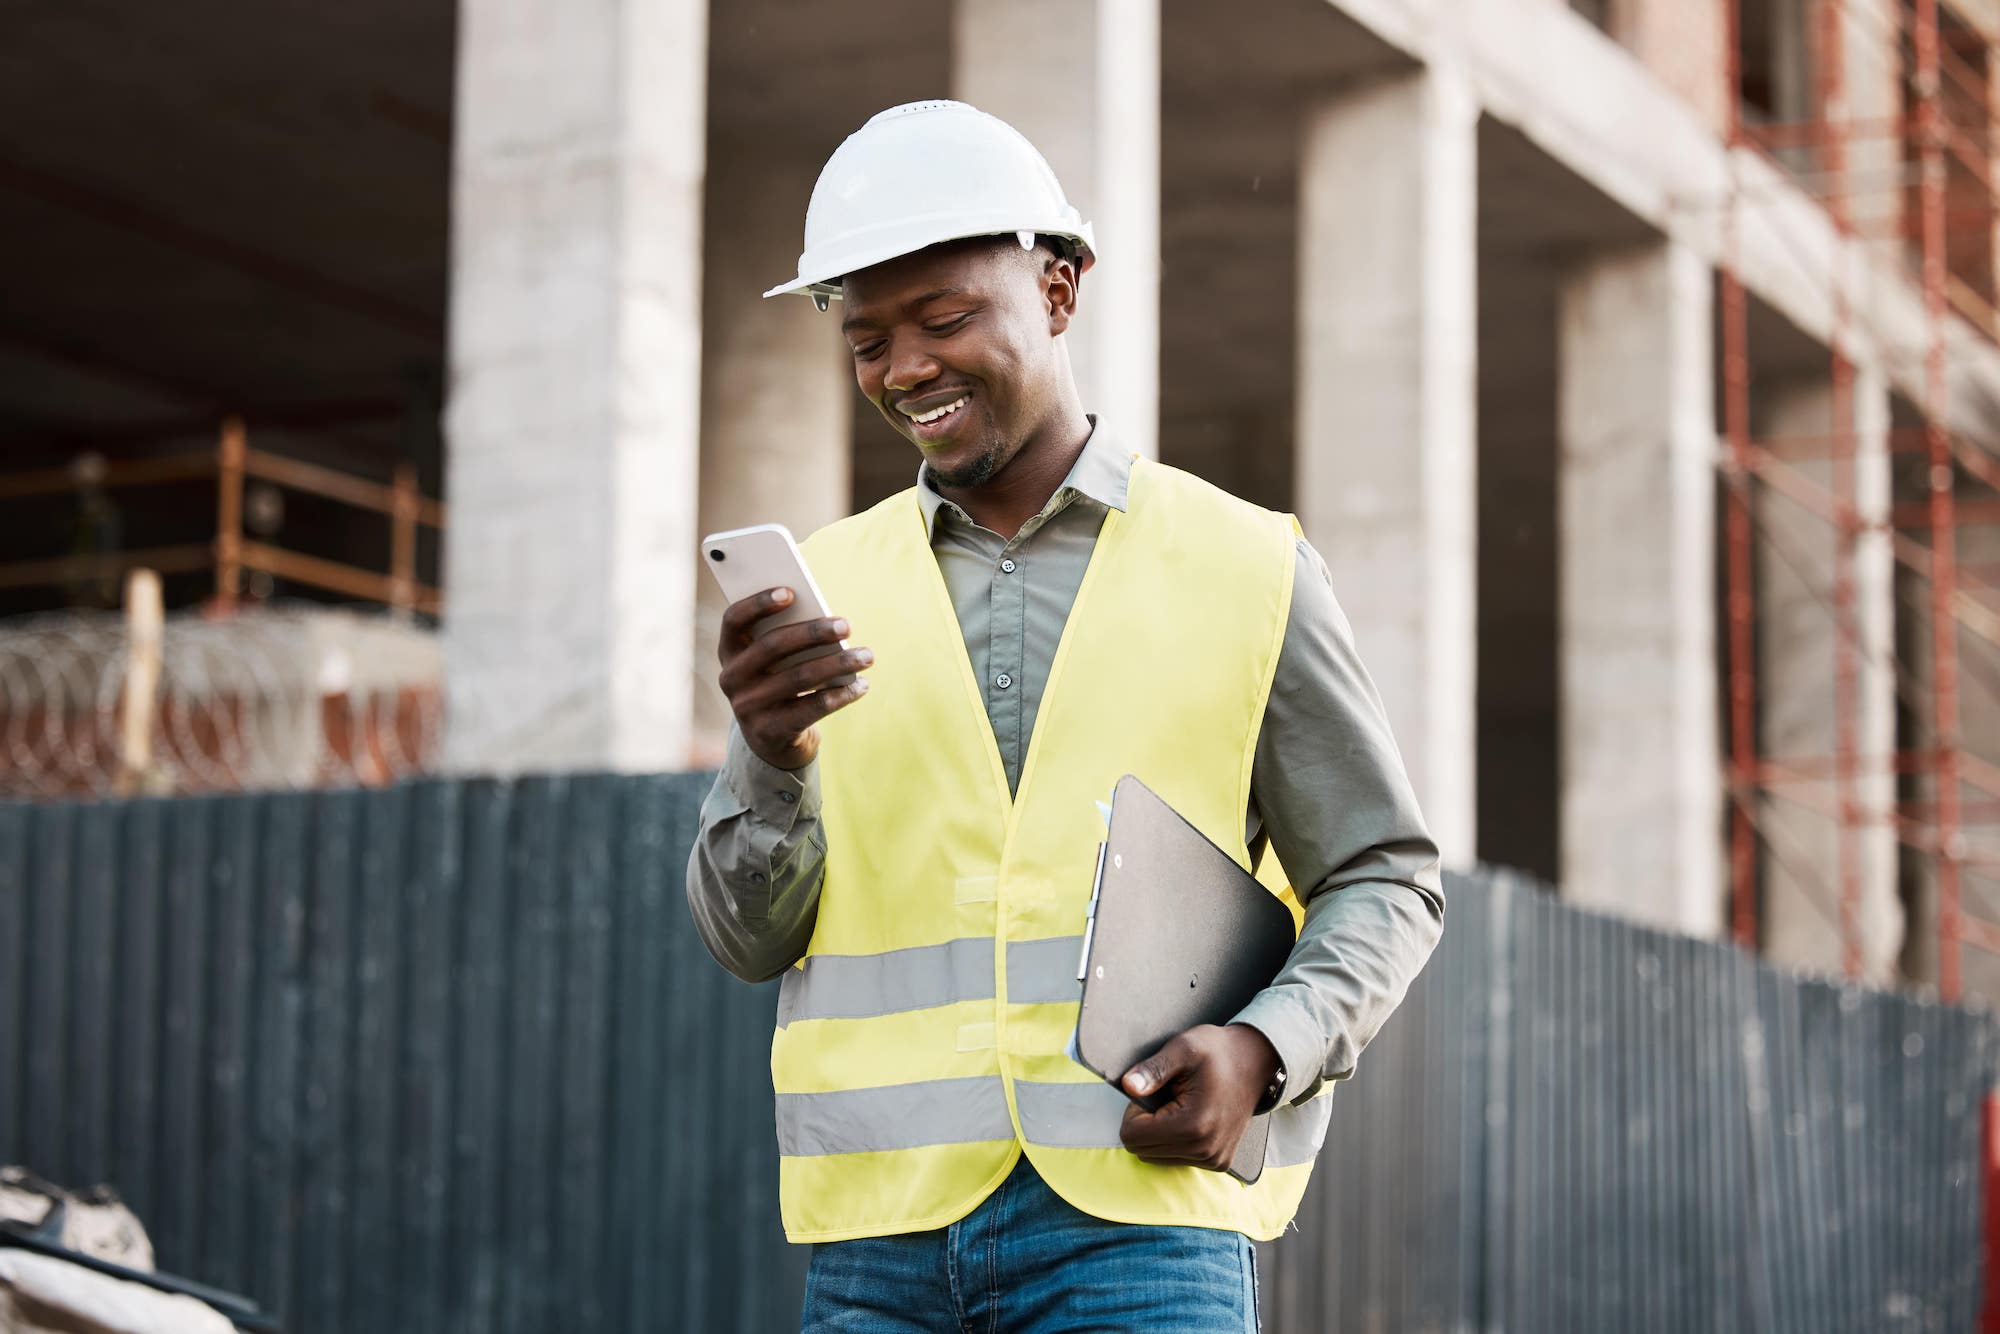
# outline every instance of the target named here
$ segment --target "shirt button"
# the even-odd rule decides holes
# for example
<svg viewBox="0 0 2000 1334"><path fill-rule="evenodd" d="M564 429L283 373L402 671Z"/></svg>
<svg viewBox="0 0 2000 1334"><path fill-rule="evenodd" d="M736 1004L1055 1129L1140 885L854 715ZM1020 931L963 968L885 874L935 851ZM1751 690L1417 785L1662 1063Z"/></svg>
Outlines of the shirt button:
<svg viewBox="0 0 2000 1334"><path fill-rule="evenodd" d="M765 883L767 876L762 872L752 872L751 877L752 882L760 885Z"/></svg>
<svg viewBox="0 0 2000 1334"><path fill-rule="evenodd" d="M796 800L796 794L788 791L780 791L778 794L780 801L786 804L793 804Z"/></svg>
<svg viewBox="0 0 2000 1334"><path fill-rule="evenodd" d="M997 687L1003 690L1008 689L1013 683L1013 678L1008 674L1003 672L996 677L995 683Z"/></svg>
<svg viewBox="0 0 2000 1334"><path fill-rule="evenodd" d="M1000 563L1000 569L1005 573L1012 573L1016 570L1016 565L1014 561L1010 559L1003 559Z"/></svg>

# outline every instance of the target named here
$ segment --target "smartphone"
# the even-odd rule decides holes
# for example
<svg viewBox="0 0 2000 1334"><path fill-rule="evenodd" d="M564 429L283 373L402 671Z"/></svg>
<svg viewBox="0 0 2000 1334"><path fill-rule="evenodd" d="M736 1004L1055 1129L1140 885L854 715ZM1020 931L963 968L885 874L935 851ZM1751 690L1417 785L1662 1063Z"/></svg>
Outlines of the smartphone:
<svg viewBox="0 0 2000 1334"><path fill-rule="evenodd" d="M718 583L727 602L732 604L774 587L789 587L795 595L791 605L758 621L754 632L759 638L778 628L831 615L794 539L782 524L764 524L707 535L701 543L704 561ZM845 650L847 643L844 639L835 644L820 645L780 659L769 670L776 672L788 670L798 664ZM852 673L830 679L821 689L847 684L855 679Z"/></svg>

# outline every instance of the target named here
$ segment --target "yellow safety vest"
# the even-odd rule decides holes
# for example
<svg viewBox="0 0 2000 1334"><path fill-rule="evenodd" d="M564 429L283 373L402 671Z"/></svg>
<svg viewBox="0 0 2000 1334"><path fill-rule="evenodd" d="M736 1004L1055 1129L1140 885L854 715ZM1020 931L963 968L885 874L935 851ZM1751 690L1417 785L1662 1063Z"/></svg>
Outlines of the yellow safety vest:
<svg viewBox="0 0 2000 1334"><path fill-rule="evenodd" d="M806 555L830 604L877 655L868 696L823 722L819 761L828 859L809 953L783 980L773 1052L784 1225L792 1242L829 1241L940 1228L970 1213L1026 1154L1053 1189L1077 1208L1111 1221L1215 1227L1275 1238L1294 1214L1326 1127L1327 1099L1277 1111L1263 1178L1250 1187L1221 1172L1147 1164L1121 1146L1118 1129L1128 1100L1065 1054L1078 1012L1077 964L1102 823L1096 807L1123 773L1134 773L1247 868L1245 829L1252 759L1291 604L1295 524L1171 468L1136 460L1125 512L1109 511L1057 651L1013 797L913 490L816 533Z"/></svg>

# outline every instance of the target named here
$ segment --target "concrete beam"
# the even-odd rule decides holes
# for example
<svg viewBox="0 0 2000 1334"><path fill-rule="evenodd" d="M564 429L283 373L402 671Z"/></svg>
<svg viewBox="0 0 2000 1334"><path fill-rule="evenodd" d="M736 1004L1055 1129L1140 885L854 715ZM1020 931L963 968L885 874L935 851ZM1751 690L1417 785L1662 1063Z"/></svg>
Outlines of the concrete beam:
<svg viewBox="0 0 2000 1334"><path fill-rule="evenodd" d="M1049 161L1070 200L1093 225L1101 254L1081 286L1079 317L1065 337L1086 410L1107 415L1128 447L1148 457L1157 457L1158 420L1160 225L1160 31L1159 0L956 0L951 83L954 95L1006 120L1029 138ZM1022 40L1024 31L1042 34L1046 40Z"/></svg>
<svg viewBox="0 0 2000 1334"><path fill-rule="evenodd" d="M1727 86L1724 11L1721 3L1690 3L1686 0L1612 0L1608 28L1664 87L1681 97L1704 125L1719 136L1727 131L1731 91Z"/></svg>
<svg viewBox="0 0 2000 1334"><path fill-rule="evenodd" d="M602 768L634 770L678 768L688 759L701 351L700 277L707 6L702 0L464 0L458 10L447 471L454 518L446 539L450 589L446 626L449 766L460 771Z"/></svg>
<svg viewBox="0 0 2000 1334"><path fill-rule="evenodd" d="M1567 7L1544 0L1327 0L1414 59L1456 71L1470 83L1485 113L1518 129L1542 150L1641 220L1714 265L1722 258L1732 190L1740 201L1737 265L1749 290L1809 335L1825 343L1831 339L1836 283L1845 287L1849 346L1857 364L1886 373L1894 390L1921 405L1928 326L1920 293L1896 258L1870 240L1840 241L1824 209L1768 160L1749 150L1730 152L1689 104L1648 73L1639 60ZM2000 451L2000 350L1956 317L1946 331L1953 373L1944 417L1953 430Z"/></svg>
<svg viewBox="0 0 2000 1334"><path fill-rule="evenodd" d="M1777 962L1836 975L1846 968L1842 910L1843 872L1854 876L1857 912L1852 926L1861 977L1880 986L1895 981L1903 930L1896 829L1888 820L1896 799L1896 777L1886 758L1896 750L1894 560L1886 527L1890 516L1889 395L1880 376L1861 375L1852 389L1853 479L1844 488L1866 530L1856 538L1850 558L1852 621L1836 618L1835 576L1840 558L1834 525L1768 489L1759 496L1756 557L1760 750L1778 760L1833 759L1842 700L1836 684L1839 635L1851 628L1852 686L1844 706L1858 763L1850 792L1830 781L1781 791L1766 800L1759 819L1763 853L1763 936L1767 955ZM1835 430L1835 387L1830 375L1760 387L1759 435L1782 453L1788 440L1814 446ZM1789 464L1830 493L1836 485L1832 461L1814 457ZM1845 833L1827 805L1844 798L1874 819Z"/></svg>
<svg viewBox="0 0 2000 1334"><path fill-rule="evenodd" d="M1567 900L1699 937L1719 935L1725 905L1719 832L1722 809L1713 601L1715 488L1714 471L1712 285L1704 262L1683 246L1661 243L1590 260L1564 281L1559 322L1559 435L1561 760L1561 889Z"/></svg>
<svg viewBox="0 0 2000 1334"><path fill-rule="evenodd" d="M1421 72L1365 89L1309 113L1301 160L1296 507L1308 534L1329 562L1338 592L1379 689L1428 822L1448 865L1466 866L1475 858L1476 516L1476 109L1464 87L1446 74Z"/></svg>

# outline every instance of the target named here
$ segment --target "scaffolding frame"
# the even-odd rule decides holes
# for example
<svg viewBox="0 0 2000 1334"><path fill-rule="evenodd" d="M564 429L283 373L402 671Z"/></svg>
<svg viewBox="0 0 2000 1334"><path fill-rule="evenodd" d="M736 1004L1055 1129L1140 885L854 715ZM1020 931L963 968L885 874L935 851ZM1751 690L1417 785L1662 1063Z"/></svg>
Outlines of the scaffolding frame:
<svg viewBox="0 0 2000 1334"><path fill-rule="evenodd" d="M2000 457L1949 429L1950 330L1957 319L1991 340L2000 338L2000 320L1990 299L1950 270L1952 237L1983 231L1991 268L2000 193L1995 187L1993 83L2000 80L2000 47L1961 16L1960 27L1977 37L1980 68L1943 42L1940 0L1810 0L1812 113L1804 120L1752 125L1744 114L1740 0L1720 0L1724 10L1732 183L1722 224L1719 294L1724 432L1730 923L1739 944L1759 944L1760 816L1768 799L1796 802L1833 819L1837 830L1838 910L1843 970L1861 974L1862 831L1885 821L1922 860L1936 893L1939 991L1949 1001L1962 991L1962 946L2000 953L2000 925L1965 911L1965 875L2000 872L2000 848L1974 855L1965 823L2000 825L2000 768L1968 749L1960 715L1960 629L2000 650L2000 568L1960 568L1960 525L2000 522ZM1753 432L1750 296L1740 274L1744 155L1762 155L1822 203L1834 229L1828 344L1832 409L1826 438L1760 441ZM1759 747L1756 574L1760 498L1768 492L1832 525L1833 753L1768 757ZM1883 239L1887 238L1914 267L1924 309L1919 427L1888 430L1889 455L1919 455L1925 464L1923 500L1902 506L1891 489L1886 523L1861 514L1856 491L1855 367L1845 265L1861 246ZM1917 674L1896 663L1899 688L1914 681L1924 745L1899 736L1894 753L1863 755L1855 734L1862 645L1855 584L1859 542L1885 529L1895 564L1912 571L1928 590L1928 664ZM1888 57L1901 93L1895 117L1849 116L1847 56L1852 33ZM1887 217L1855 210L1884 184L1854 180L1849 154L1858 142L1899 147ZM1857 789L1870 772L1930 778L1930 799L1866 810ZM1947 186L1954 163L1978 192L1972 208L1956 207ZM1976 126L1957 123L1946 100L1952 87L1982 114ZM1828 464L1824 485L1791 463L1803 454ZM1968 806L1961 785L1980 793Z"/></svg>

